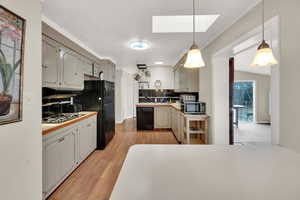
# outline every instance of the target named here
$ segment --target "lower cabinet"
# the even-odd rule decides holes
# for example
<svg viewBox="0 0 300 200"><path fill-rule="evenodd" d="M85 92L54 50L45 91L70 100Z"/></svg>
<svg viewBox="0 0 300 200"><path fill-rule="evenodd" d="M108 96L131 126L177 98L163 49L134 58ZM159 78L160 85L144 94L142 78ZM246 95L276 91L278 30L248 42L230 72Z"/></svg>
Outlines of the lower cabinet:
<svg viewBox="0 0 300 200"><path fill-rule="evenodd" d="M92 120L90 120L86 122L88 123L84 123L80 126L78 134L79 140L79 160L81 161L85 159L92 151L96 149L96 143L97 139L95 134L96 126L96 122Z"/></svg>
<svg viewBox="0 0 300 200"><path fill-rule="evenodd" d="M164 129L171 128L170 119L170 108L168 107L155 107L154 113L155 117L154 121L154 125L156 129Z"/></svg>
<svg viewBox="0 0 300 200"><path fill-rule="evenodd" d="M183 132L183 124L182 126L184 118L184 117L181 112L175 109L176 108L171 108L171 127L173 132L175 136L178 141L178 142L182 142Z"/></svg>
<svg viewBox="0 0 300 200"><path fill-rule="evenodd" d="M97 135L96 122L96 116L92 116L73 125L66 127L43 136L43 197L44 199L50 195L69 175L88 155L96 149L96 139Z"/></svg>

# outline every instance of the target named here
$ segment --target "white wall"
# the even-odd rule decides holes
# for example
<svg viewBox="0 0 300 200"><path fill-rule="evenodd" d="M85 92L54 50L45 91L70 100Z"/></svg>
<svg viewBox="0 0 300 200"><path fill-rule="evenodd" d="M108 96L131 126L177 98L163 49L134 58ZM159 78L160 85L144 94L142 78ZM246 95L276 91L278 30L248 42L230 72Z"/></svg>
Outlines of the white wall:
<svg viewBox="0 0 300 200"><path fill-rule="evenodd" d="M116 118L116 123L121 123L126 119L130 118L135 117L136 113L136 111L135 106L138 101L138 89L137 82L133 80L133 75L122 69L118 69L116 73L117 73L116 78L116 114L115 112Z"/></svg>
<svg viewBox="0 0 300 200"><path fill-rule="evenodd" d="M162 83L162 89L174 89L174 77L173 68L169 66L152 66L154 67L150 67L149 69L151 73L151 77L149 78L150 86L151 89L155 89L155 88L154 84L156 80L160 80Z"/></svg>
<svg viewBox="0 0 300 200"><path fill-rule="evenodd" d="M28 0L24 1L16 0L2 0L0 4L21 16L27 20L26 29L25 48L24 71L24 86L23 121L18 123L11 124L0 126L0 155L1 159L0 170L0 198L10 200L42 200L42 145L41 122L41 15L40 0Z"/></svg>
<svg viewBox="0 0 300 200"><path fill-rule="evenodd" d="M258 123L266 123L270 122L270 115L269 111L270 111L269 107L270 105L269 101L269 97L271 86L271 77L267 75L264 75L246 72L239 71L235 71L234 77L236 82L237 81L254 81L255 83L255 121Z"/></svg>
<svg viewBox="0 0 300 200"><path fill-rule="evenodd" d="M299 63L299 56L300 48L299 43L300 27L298 18L299 14L300 0L290 0L286 1L280 0L266 0L266 21L272 17L279 16L280 26L279 25L280 38L280 42L278 45L280 49L280 56L276 54L280 61L279 76L280 82L280 98L277 103L280 103L280 144L293 150L300 152L300 147L299 143L300 137L298 125L300 109L297 102L300 102L300 94L296 89L300 82L299 76L300 72ZM207 76L211 78L212 76L212 56L221 49L229 45L238 38L251 31L261 25L261 12L261 5L258 5L234 24L207 47L203 51L207 66L204 70L201 70L200 77ZM200 87L204 84L206 84L206 91L210 91L212 88L212 82L208 80L207 82L202 83L200 78ZM212 93L205 94L205 98L212 98Z"/></svg>
<svg viewBox="0 0 300 200"><path fill-rule="evenodd" d="M224 76L224 74L229 74L228 60L227 57L229 56L221 55L213 59L212 65L213 63L212 72L214 75L212 81L213 82L212 87L212 113L214 114L210 121L211 123L210 139L210 143L215 144L229 144L229 118L224 116L229 116L229 80L229 76Z"/></svg>
<svg viewBox="0 0 300 200"><path fill-rule="evenodd" d="M174 78L173 67L169 66L149 66L148 70L150 71L152 77L143 79L149 81L150 85L150 89L156 89L154 85L155 81L157 80L161 80L162 84L162 89L174 89ZM128 73L133 74L138 72L138 70L136 66L128 66L130 67L125 67L122 69ZM149 88L144 88L147 89Z"/></svg>

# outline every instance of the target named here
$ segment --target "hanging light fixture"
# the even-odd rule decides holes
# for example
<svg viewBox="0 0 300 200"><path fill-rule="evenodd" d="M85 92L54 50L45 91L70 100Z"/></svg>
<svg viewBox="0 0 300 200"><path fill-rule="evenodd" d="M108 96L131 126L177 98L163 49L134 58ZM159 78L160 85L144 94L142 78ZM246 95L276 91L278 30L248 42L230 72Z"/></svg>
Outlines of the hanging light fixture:
<svg viewBox="0 0 300 200"><path fill-rule="evenodd" d="M265 21L264 23L265 17L265 12L264 10L265 2L266 1L262 0L262 18L263 22L262 24L263 28L262 35L262 42L259 46L254 59L252 66L268 66L278 64L278 63L274 56L269 44L265 41Z"/></svg>
<svg viewBox="0 0 300 200"><path fill-rule="evenodd" d="M205 66L205 64L203 60L201 52L198 46L195 41L195 0L193 0L193 44L187 54L186 63L185 61L184 67L187 68L200 68Z"/></svg>

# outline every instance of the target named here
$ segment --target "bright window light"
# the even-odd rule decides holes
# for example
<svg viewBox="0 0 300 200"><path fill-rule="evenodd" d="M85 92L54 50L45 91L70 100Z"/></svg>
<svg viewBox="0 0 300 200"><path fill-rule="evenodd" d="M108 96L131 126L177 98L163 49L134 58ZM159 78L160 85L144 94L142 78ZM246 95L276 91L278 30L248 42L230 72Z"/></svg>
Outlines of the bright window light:
<svg viewBox="0 0 300 200"><path fill-rule="evenodd" d="M155 33L167 33L178 32L176 33L185 32L193 32L193 16L191 15L187 15L183 16L153 16L152 19L152 32ZM221 15L196 15L196 32L206 32L213 24L218 18Z"/></svg>

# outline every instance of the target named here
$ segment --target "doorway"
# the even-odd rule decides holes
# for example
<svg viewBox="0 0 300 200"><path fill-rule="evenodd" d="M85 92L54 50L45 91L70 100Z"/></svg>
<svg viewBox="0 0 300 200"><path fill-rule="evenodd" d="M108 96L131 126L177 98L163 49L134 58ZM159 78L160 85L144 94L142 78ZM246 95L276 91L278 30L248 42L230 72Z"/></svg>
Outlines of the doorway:
<svg viewBox="0 0 300 200"><path fill-rule="evenodd" d="M233 107L234 101L233 96L233 92L230 94L234 87L234 81L238 81L235 71L244 71L238 68L248 66L250 75L258 72L254 70L260 70L263 68L259 68L249 67L253 58L258 45L261 39L261 28L260 26L239 38L224 48L219 50L213 55L212 60L212 115L211 140L213 144L234 144L234 130L236 129L233 125L232 127L234 114ZM279 144L279 123L280 119L279 106L279 70L280 66L276 65L268 69L264 68L263 76L265 73L269 73L269 78L271 87L267 88L263 88L263 93L267 95L269 98L260 99L261 96L254 95L253 100L253 115L250 111L247 114L248 120L254 119L252 124L262 125L260 129L264 131L265 124L272 122L268 127L270 131L269 138L270 143L275 144ZM279 20L277 16L266 22L266 33L268 42L270 43L277 59L280 60L279 53ZM260 90L259 82L254 79L254 78L242 78L243 81L255 81L254 90ZM257 106L258 100L268 112L265 111L257 116L259 105ZM248 54L239 54L247 49ZM232 60L229 62L233 68L228 67L228 59ZM230 77L230 72L232 69L232 77ZM239 76L242 77L243 72L241 72ZM230 84L230 79L232 79L232 84ZM241 115L245 118L246 115ZM229 98L231 95L232 99Z"/></svg>

